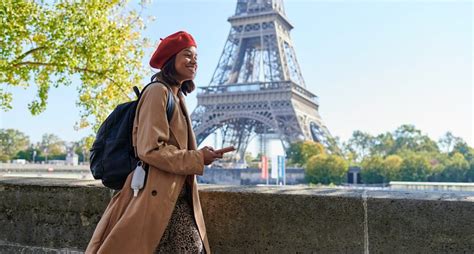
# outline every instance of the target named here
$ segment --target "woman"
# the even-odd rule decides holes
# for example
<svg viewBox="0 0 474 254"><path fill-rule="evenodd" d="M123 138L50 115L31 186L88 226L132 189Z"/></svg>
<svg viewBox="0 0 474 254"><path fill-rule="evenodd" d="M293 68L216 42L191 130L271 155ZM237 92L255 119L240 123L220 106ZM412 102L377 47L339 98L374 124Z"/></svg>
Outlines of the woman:
<svg viewBox="0 0 474 254"><path fill-rule="evenodd" d="M152 78L158 82L149 86L144 92L137 107L137 112L134 122L133 143L140 159L149 166L145 187L139 192L138 197L134 197L130 185L132 174L128 177L123 189L113 197L98 225L85 253L210 253L208 241L200 203L195 175L203 175L204 165L208 165L218 158L222 158L222 154L214 152L213 148L205 147L196 151L196 143L189 116L184 101L184 95L193 91L195 87L193 81L197 67L196 43L190 34L180 31L163 39L150 60L150 66L162 70ZM173 96L176 105L170 122L168 123L166 112L167 96Z"/></svg>

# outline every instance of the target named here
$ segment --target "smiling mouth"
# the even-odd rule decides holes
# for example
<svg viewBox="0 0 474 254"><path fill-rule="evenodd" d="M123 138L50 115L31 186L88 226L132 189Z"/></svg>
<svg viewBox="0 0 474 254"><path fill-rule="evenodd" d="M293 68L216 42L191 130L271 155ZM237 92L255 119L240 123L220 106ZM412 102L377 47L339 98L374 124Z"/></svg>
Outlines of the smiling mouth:
<svg viewBox="0 0 474 254"><path fill-rule="evenodd" d="M194 67L187 67L188 69L194 73L196 72L196 68Z"/></svg>

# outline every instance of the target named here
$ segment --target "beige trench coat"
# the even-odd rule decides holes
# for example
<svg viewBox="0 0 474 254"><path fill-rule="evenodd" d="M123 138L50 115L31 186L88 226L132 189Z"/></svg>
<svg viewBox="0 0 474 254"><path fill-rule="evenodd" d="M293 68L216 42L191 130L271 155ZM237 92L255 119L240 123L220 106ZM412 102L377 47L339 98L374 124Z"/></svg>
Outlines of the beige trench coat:
<svg viewBox="0 0 474 254"><path fill-rule="evenodd" d="M129 188L132 174L129 175L123 189L113 197L98 224L86 250L86 253L128 253L147 254L152 253L158 245L174 209L177 198L184 183L186 180L192 187L192 204L195 220L207 253L211 253L200 203L195 175L202 175L204 168L203 154L196 150L197 145L189 116L184 101L184 95L178 95L180 103L176 103L172 119L169 125L166 116L166 103L169 90L161 84L152 84L145 91L138 105L133 130L133 141L140 159L150 165L146 184L137 197L133 197L133 191ZM182 112L186 117L181 117Z"/></svg>

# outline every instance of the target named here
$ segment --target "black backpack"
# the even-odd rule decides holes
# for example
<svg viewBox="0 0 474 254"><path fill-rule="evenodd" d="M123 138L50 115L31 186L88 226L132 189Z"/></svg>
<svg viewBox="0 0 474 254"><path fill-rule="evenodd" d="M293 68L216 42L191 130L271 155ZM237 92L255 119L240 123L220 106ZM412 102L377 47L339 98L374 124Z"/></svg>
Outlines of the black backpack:
<svg viewBox="0 0 474 254"><path fill-rule="evenodd" d="M97 133L96 138L90 150L90 169L95 179L101 179L103 184L107 187L117 190L122 188L128 175L135 169L140 159L136 157L132 141L133 124L138 103L143 93L148 86L156 82L151 82L142 89L141 94L136 85L133 89L138 98L136 100L121 104L117 106L101 125ZM167 120L170 122L175 105L173 96L167 96ZM171 91L169 87L165 85L169 90L171 95Z"/></svg>

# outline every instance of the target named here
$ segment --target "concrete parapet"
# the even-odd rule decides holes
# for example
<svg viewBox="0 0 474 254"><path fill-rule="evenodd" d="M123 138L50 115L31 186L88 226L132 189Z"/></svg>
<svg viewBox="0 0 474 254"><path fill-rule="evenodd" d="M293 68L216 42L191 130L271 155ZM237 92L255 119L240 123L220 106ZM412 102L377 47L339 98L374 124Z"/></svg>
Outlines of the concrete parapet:
<svg viewBox="0 0 474 254"><path fill-rule="evenodd" d="M200 185L200 195L211 247L215 253L418 253L474 253L474 193L393 191L376 191L316 188L292 186L232 186ZM0 178L0 253L34 253L81 252L85 247L101 215L113 193L95 181Z"/></svg>
<svg viewBox="0 0 474 254"><path fill-rule="evenodd" d="M466 191L474 192L474 183L470 182L421 182L399 181L392 181L389 183L391 190L432 190L439 191L437 190L448 191L463 191L468 192Z"/></svg>

